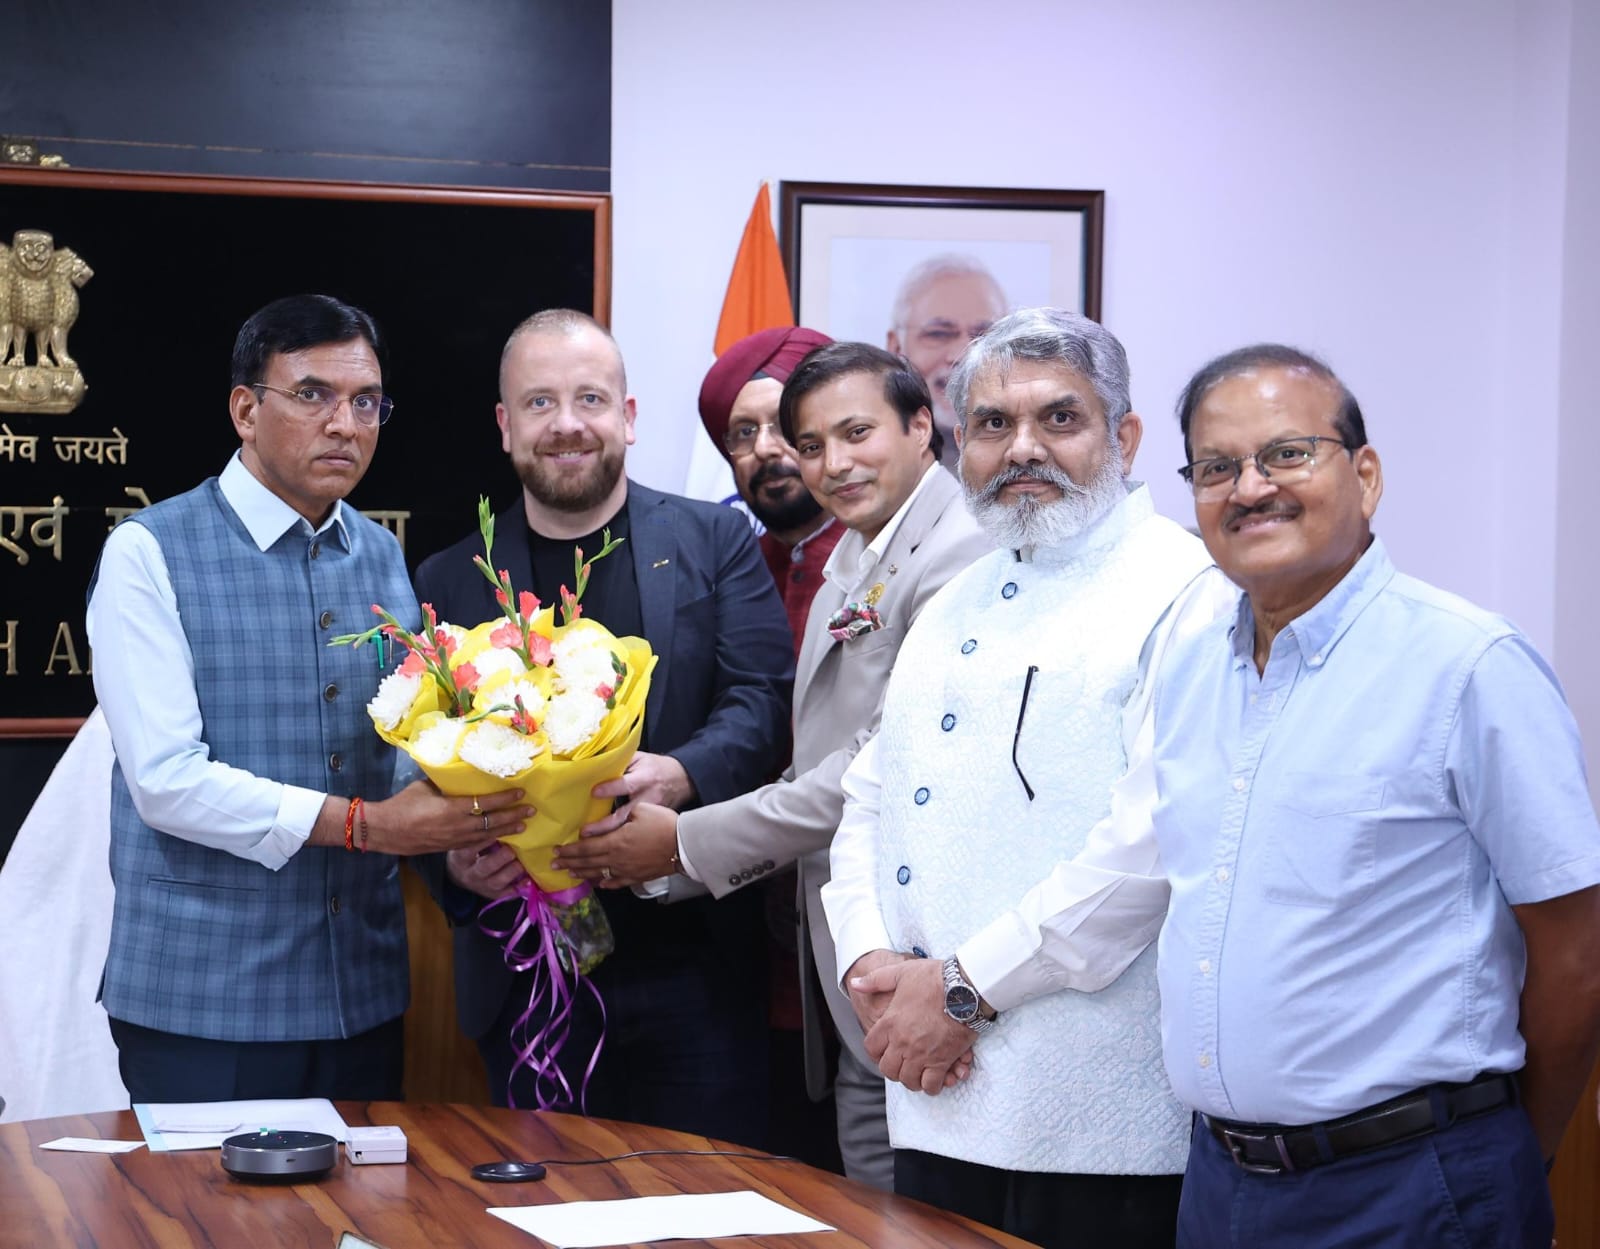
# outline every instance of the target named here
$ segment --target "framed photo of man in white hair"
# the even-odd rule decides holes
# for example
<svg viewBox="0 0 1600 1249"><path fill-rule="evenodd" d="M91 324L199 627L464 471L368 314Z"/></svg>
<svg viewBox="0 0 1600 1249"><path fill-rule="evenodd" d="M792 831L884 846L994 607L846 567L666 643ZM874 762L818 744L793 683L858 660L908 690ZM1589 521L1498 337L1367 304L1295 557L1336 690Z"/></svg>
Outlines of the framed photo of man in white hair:
<svg viewBox="0 0 1600 1249"><path fill-rule="evenodd" d="M1048 304L1099 319L1104 197L1103 191L924 187L862 184L784 182L781 189L782 246L799 323L821 329L836 339L871 342L905 356L928 382L936 423L945 434L945 459L954 462L953 413L944 394L949 372L969 342L1008 310Z"/></svg>

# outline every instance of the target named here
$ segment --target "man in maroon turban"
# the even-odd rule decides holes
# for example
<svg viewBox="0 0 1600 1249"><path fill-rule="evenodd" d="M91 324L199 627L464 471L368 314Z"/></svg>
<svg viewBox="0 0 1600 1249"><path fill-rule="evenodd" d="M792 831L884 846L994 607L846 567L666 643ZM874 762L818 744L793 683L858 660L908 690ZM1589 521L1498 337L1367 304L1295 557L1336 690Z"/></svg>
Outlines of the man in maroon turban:
<svg viewBox="0 0 1600 1249"><path fill-rule="evenodd" d="M822 569L844 529L816 502L800 478L798 461L778 426L778 405L784 382L808 352L833 340L807 328L775 328L758 332L734 343L716 360L702 384L698 407L705 429L731 466L739 496L767 530L759 542L787 611L797 655L811 600L823 583Z"/></svg>

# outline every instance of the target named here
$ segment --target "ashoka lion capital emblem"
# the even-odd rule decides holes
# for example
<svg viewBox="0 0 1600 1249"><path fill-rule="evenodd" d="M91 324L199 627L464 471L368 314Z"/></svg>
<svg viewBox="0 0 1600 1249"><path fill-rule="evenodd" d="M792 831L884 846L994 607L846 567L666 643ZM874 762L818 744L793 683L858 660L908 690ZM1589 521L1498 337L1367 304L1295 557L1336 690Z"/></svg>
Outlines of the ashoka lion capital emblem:
<svg viewBox="0 0 1600 1249"><path fill-rule="evenodd" d="M51 233L39 230L17 230L9 247L0 242L0 412L37 413L63 413L73 411L87 390L83 375L67 350L67 336L79 313L78 289L94 275L92 269L72 249L55 247Z"/></svg>

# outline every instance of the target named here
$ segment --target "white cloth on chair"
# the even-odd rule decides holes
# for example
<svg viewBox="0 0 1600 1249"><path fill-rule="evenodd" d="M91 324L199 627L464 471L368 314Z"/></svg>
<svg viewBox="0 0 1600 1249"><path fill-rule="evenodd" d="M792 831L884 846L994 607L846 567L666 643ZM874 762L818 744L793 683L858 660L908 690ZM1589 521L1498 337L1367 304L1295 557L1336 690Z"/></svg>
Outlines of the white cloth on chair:
<svg viewBox="0 0 1600 1249"><path fill-rule="evenodd" d="M14 1121L127 1108L130 1100L120 1078L106 1013L95 999L109 941L113 894L108 864L110 775L115 755L103 716L96 709L68 747L22 825L0 872L0 1067L0 1095L6 1099L0 1121Z"/></svg>

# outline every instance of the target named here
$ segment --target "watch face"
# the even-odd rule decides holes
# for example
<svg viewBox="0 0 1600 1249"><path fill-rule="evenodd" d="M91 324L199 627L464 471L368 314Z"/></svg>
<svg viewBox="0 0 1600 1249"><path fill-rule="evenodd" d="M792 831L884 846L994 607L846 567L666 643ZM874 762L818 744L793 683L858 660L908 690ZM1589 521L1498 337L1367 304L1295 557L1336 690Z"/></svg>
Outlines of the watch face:
<svg viewBox="0 0 1600 1249"><path fill-rule="evenodd" d="M977 992L970 985L958 984L945 989L945 1012L957 1022L968 1023L977 1017L979 1006L979 998Z"/></svg>

